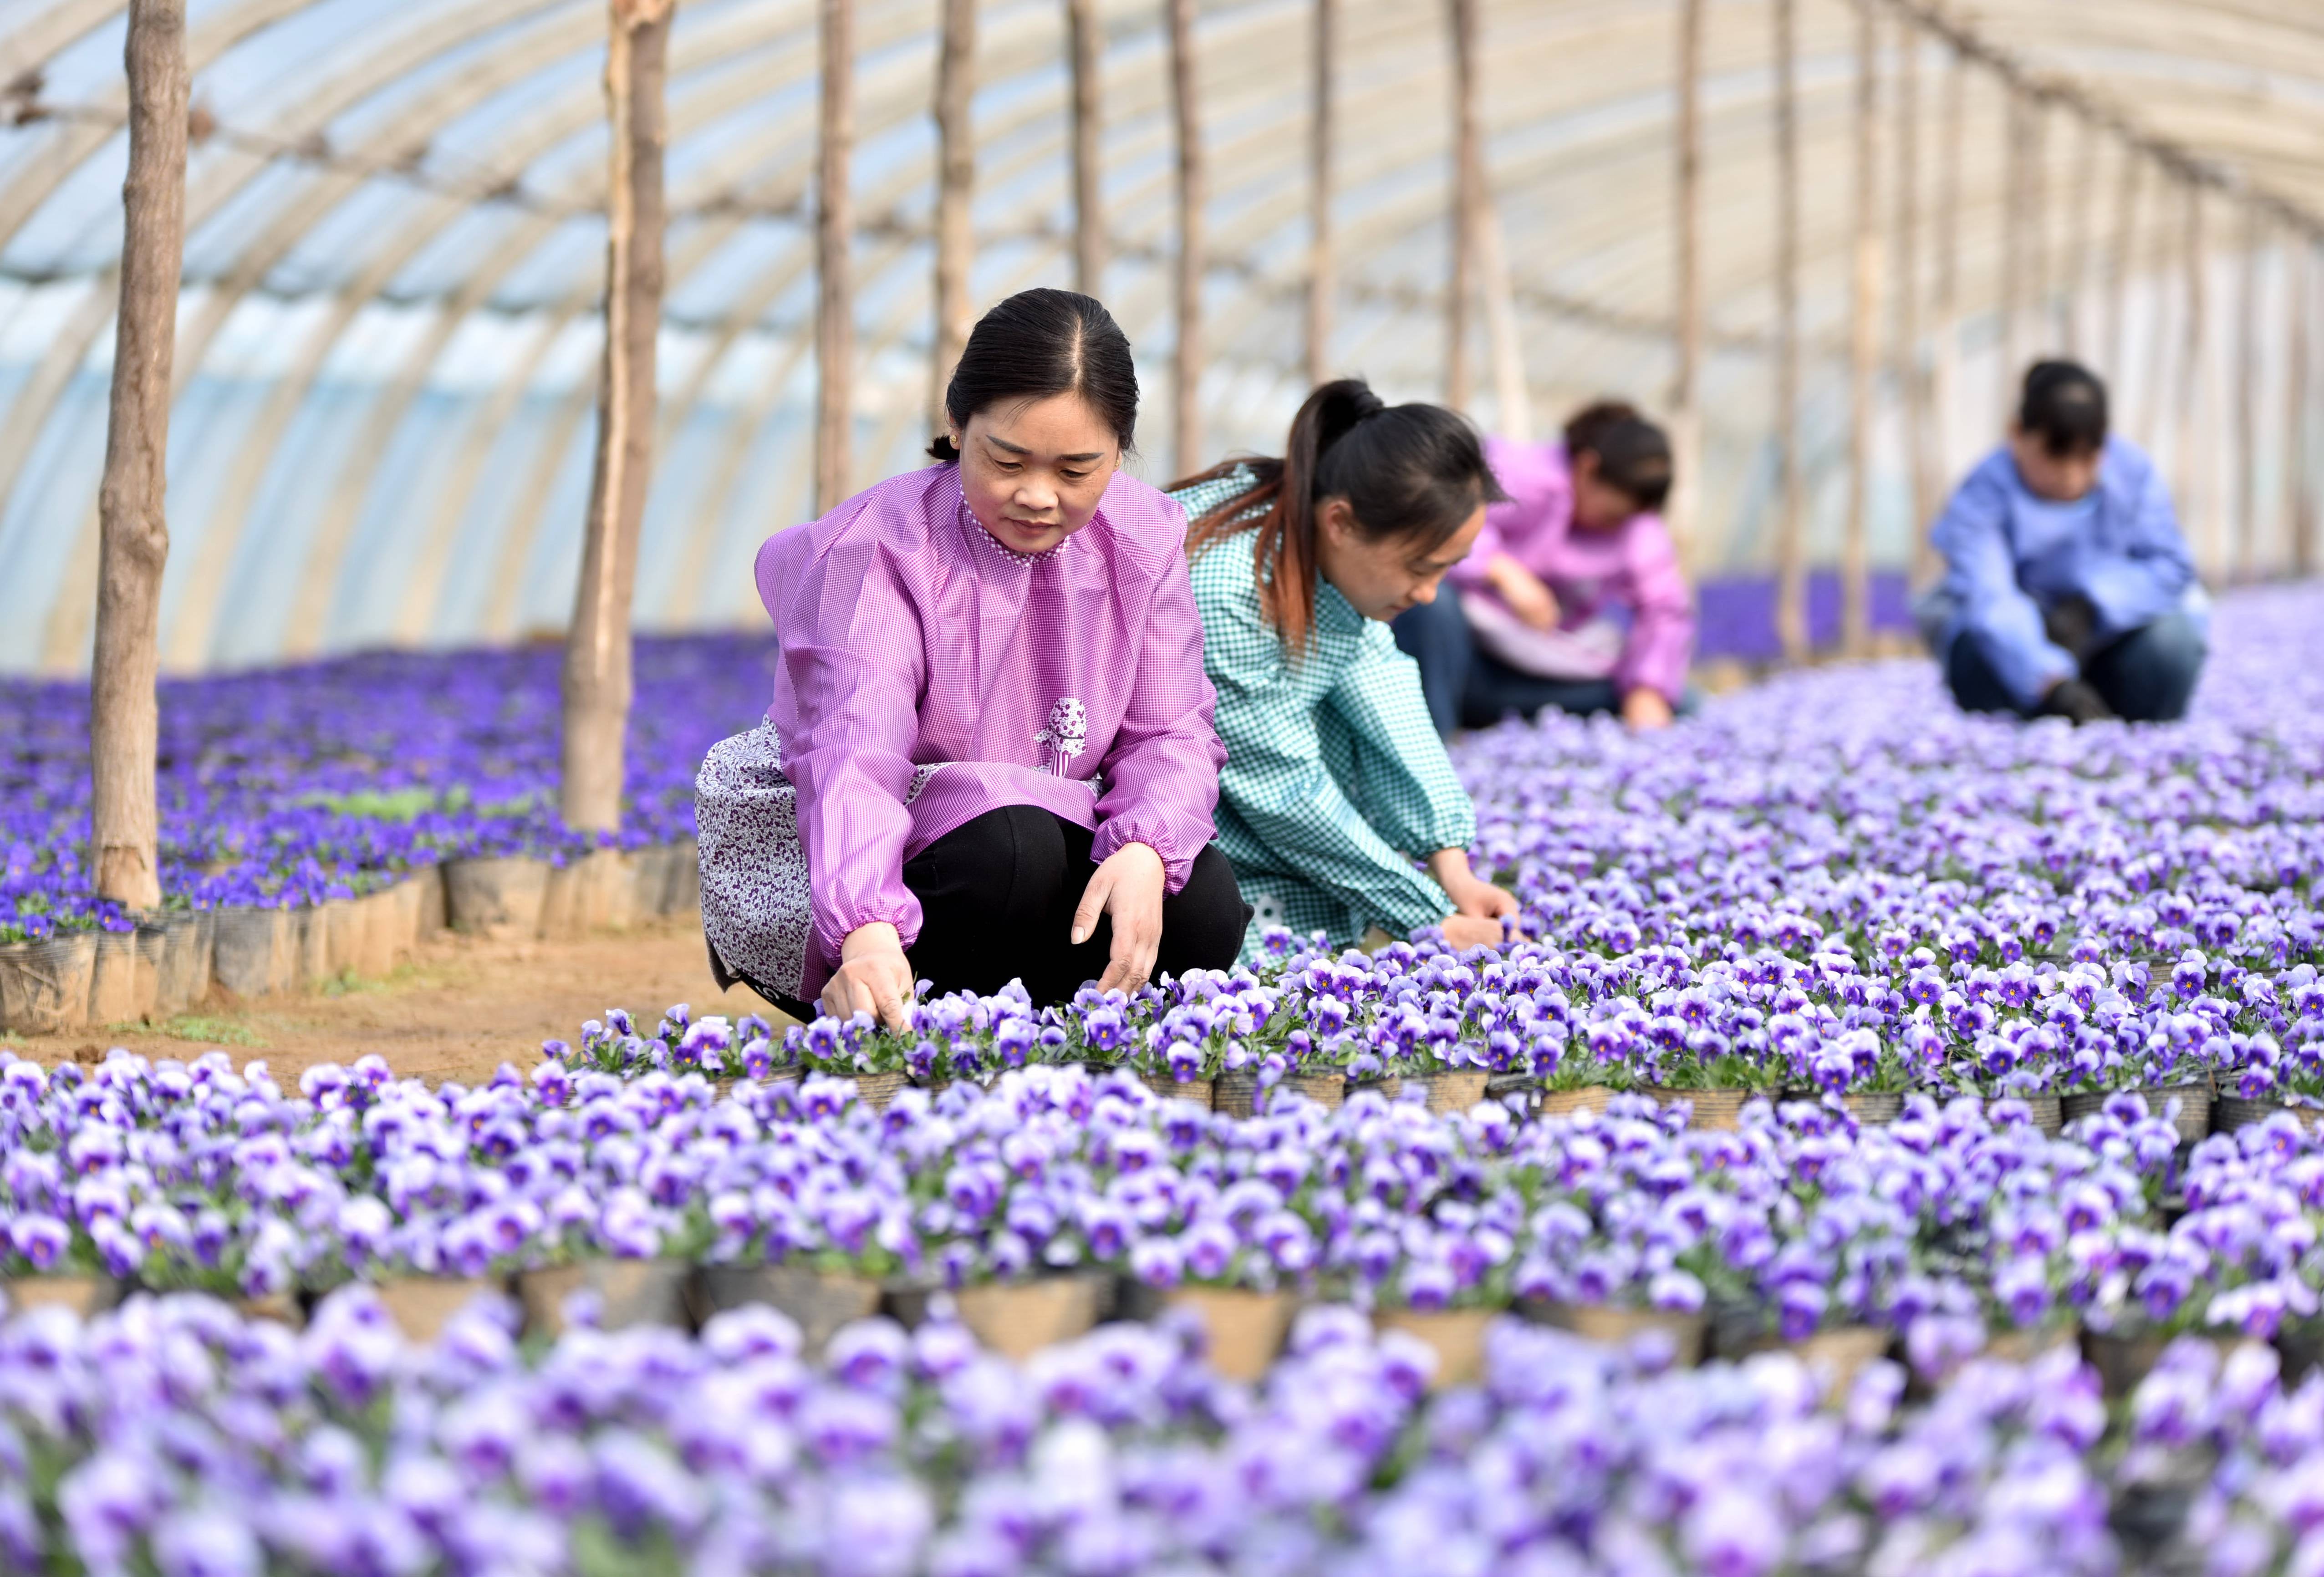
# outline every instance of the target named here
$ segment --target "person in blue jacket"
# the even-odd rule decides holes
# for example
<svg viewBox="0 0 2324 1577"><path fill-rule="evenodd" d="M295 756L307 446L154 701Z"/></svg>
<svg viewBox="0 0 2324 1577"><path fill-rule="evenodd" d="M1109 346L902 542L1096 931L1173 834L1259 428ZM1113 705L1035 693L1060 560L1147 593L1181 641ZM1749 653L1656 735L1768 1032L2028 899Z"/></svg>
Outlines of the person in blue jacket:
<svg viewBox="0 0 2324 1577"><path fill-rule="evenodd" d="M2008 441L1976 466L1953 495L1932 535L1949 571L1918 612L1953 696L1963 710L2063 716L2078 724L2110 717L2163 722L2182 716L2206 656L2209 606L2163 481L2147 455L2108 430L2107 393L2096 374L2070 361L2043 361L2029 369Z"/></svg>

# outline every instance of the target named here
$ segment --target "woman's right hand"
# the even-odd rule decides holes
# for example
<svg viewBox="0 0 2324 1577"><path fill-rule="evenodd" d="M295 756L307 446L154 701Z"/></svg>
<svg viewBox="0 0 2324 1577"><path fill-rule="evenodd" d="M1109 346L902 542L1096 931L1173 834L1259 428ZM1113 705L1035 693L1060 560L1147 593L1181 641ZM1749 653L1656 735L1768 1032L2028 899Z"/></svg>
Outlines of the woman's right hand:
<svg viewBox="0 0 2324 1577"><path fill-rule="evenodd" d="M908 1004L915 990L915 978L894 925L877 921L851 931L843 945L841 964L824 987L818 1003L825 1012L844 1020L859 1011L870 1012L883 1026L900 1031L910 1028Z"/></svg>
<svg viewBox="0 0 2324 1577"><path fill-rule="evenodd" d="M1513 557L1503 552L1495 556L1487 567L1487 579L1509 610L1528 626L1545 632L1556 628L1561 616L1555 595L1539 576Z"/></svg>
<svg viewBox="0 0 2324 1577"><path fill-rule="evenodd" d="M1480 945L1497 946L1504 941L1503 923L1499 918L1455 913L1442 921L1441 929L1447 944L1457 950Z"/></svg>

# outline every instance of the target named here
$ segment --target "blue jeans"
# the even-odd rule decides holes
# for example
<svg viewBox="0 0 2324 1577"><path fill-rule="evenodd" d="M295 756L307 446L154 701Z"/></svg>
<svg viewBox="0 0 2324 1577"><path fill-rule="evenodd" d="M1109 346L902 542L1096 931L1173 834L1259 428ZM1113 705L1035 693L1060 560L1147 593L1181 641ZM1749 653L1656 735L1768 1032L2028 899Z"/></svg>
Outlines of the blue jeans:
<svg viewBox="0 0 2324 1577"><path fill-rule="evenodd" d="M1622 696L1611 679L1560 680L1539 678L1510 667L1478 646L1456 593L1449 584L1441 584L1434 602L1414 606L1393 621L1392 630L1398 647L1416 659L1432 719L1442 736L1449 739L1458 726L1488 727L1513 711L1529 720L1547 706L1579 715L1618 711Z"/></svg>
<svg viewBox="0 0 2324 1577"><path fill-rule="evenodd" d="M2081 674L2116 715L2127 721L2175 721L2183 715L2207 653L2203 634L2189 616L2174 611L2112 641L2082 660ZM2020 706L2004 687L1973 631L1964 631L1954 639L1943 663L1947 683L1960 708L1972 712L2007 712L2031 717L2033 710Z"/></svg>

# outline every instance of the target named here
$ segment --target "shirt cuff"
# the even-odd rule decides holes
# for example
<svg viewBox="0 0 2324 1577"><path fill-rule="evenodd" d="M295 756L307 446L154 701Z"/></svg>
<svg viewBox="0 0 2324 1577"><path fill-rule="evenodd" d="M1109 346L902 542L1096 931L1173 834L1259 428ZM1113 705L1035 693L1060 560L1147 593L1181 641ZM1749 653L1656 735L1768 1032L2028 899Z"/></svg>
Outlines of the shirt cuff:
<svg viewBox="0 0 2324 1577"><path fill-rule="evenodd" d="M1117 816L1107 820L1096 829L1093 838L1093 860L1101 862L1130 844L1144 844L1154 850L1163 862L1166 874L1166 894L1174 895L1182 890L1190 876L1193 862L1200 852L1199 847L1190 853L1181 852L1167 830L1152 826L1141 826L1135 818Z"/></svg>

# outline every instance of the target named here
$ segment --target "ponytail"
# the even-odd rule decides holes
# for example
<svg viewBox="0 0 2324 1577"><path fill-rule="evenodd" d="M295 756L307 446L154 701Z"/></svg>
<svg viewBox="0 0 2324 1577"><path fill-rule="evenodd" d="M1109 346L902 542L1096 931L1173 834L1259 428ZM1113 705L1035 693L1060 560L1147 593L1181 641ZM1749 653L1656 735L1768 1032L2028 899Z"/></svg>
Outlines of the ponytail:
<svg viewBox="0 0 2324 1577"><path fill-rule="evenodd" d="M1365 540L1410 539L1416 556L1427 554L1458 531L1480 503L1503 501L1473 427L1452 410L1420 402L1388 407L1361 379L1342 379L1315 388L1294 417L1283 457L1230 461L1176 484L1173 490L1248 468L1259 479L1256 486L1192 521L1187 542L1192 557L1247 529L1251 531L1262 612L1295 656L1304 653L1314 620L1317 517L1325 500L1343 497Z"/></svg>

